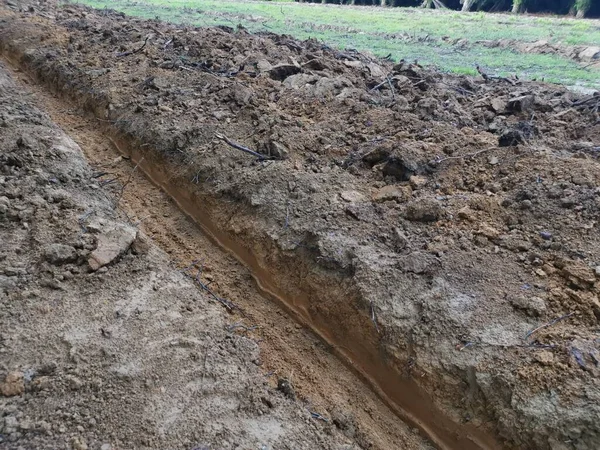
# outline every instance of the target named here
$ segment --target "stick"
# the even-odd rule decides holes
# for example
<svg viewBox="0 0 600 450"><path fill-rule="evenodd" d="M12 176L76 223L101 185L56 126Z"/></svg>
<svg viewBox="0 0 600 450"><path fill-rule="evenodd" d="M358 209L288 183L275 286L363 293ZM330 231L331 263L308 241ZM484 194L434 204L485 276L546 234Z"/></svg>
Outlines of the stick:
<svg viewBox="0 0 600 450"><path fill-rule="evenodd" d="M231 140L225 136L217 133L214 133L216 137L226 142L231 147L244 152L252 155L256 157L260 160L275 159L273 158L254 151Z"/></svg>
<svg viewBox="0 0 600 450"><path fill-rule="evenodd" d="M133 54L138 53L144 49L146 45L149 38L149 36L147 36L142 46L139 48L135 50L126 51L121 53L119 53L115 56L120 57L128 56Z"/></svg>
<svg viewBox="0 0 600 450"><path fill-rule="evenodd" d="M526 334L525 339L529 338L532 335L538 331L549 327L553 325L574 315L573 311L570 313L562 316L548 323L542 325L530 331Z"/></svg>

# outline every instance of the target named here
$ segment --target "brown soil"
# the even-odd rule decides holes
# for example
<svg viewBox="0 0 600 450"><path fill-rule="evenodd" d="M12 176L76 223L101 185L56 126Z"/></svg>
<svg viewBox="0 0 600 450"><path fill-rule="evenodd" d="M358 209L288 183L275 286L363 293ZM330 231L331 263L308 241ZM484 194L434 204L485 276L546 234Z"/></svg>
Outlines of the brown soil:
<svg viewBox="0 0 600 450"><path fill-rule="evenodd" d="M6 67L0 66L1 103L3 108L1 199L8 199L0 220L0 235L4 244L0 258L2 306L2 372L18 374L19 382L1 386L21 386L0 399L0 447L5 448L122 448L394 448L432 448L394 415L307 330L303 329L257 293L247 269L213 245L168 197L138 173L119 154L108 137L97 130L95 124L67 109L70 105L34 86L18 87L15 83L29 84L30 78L18 71L13 82ZM98 224L130 226L135 223L140 238L121 260L95 273L86 268L86 257L96 246ZM242 316L234 317L171 265L183 266L204 257L202 280L211 282L212 289L236 304L250 307ZM43 261L48 243L72 246L78 255L70 264ZM289 379L298 402L277 391L278 380ZM120 185L95 182L102 171L121 181ZM41 104L68 136L32 105ZM73 138L81 147L94 169L89 167ZM310 416L312 412L322 415L327 421ZM114 209L117 198L121 211Z"/></svg>
<svg viewBox="0 0 600 450"><path fill-rule="evenodd" d="M331 414L335 401L363 406L368 400L380 413L355 408L357 421L376 448L397 448L400 437L411 449L417 439L394 425L397 421L351 374L346 375L333 353L358 373L399 416L422 429L439 448L486 448L593 449L600 446L598 364L600 245L598 234L600 122L598 97L580 97L556 86L505 79L476 79L444 75L404 63L396 65L360 54L335 52L316 42L298 42L282 36L251 36L243 30L179 28L159 22L130 19L115 13L47 6L22 15L6 10L0 18L0 43L6 56L36 79L95 115L93 120L64 114L62 101L46 101L56 120L78 138L88 157L124 183L135 166L161 186L212 238L249 268L249 272L210 246L190 221L176 221L177 211L161 209L168 199L125 183L122 202L132 222L140 225L184 267L199 258L213 290L237 306L232 313L261 327L251 335L262 340L264 365L280 370L298 369L292 377L300 394ZM277 302L330 346L331 354L300 345L311 336L274 311L265 296ZM265 155L257 158L232 148L219 136L225 136ZM114 163L114 147L135 161ZM253 293L249 273L253 276L263 296Z"/></svg>

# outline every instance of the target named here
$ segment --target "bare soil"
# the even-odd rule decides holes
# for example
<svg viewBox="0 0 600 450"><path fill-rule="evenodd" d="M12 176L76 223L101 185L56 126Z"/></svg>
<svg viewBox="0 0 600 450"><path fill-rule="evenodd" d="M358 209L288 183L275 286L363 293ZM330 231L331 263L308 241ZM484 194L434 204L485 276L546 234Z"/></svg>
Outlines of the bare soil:
<svg viewBox="0 0 600 450"><path fill-rule="evenodd" d="M351 52L337 52L315 41L299 42L285 36L248 34L245 30L184 28L71 6L62 9L46 3L24 13L9 9L0 10L0 47L15 66L89 113L85 120L77 107L69 114L60 110L66 100L46 101L55 119L77 138L92 162L110 168L115 148L134 162L113 162L120 185L112 186L113 168L97 182L121 201L132 222L169 251L181 267L201 267L212 287L238 321L251 317L246 326L257 325L250 335L263 340L265 365L277 369L298 367L298 374L289 375L304 399L315 399L334 423L334 400L358 406L356 420L370 440L357 445L384 448L427 446L404 426L394 428L396 417L334 360L334 354L364 380L399 417L422 430L437 448L475 448L594 449L600 447L599 335L600 239L598 234L600 123L600 96L582 97L557 86L510 79L457 77L426 70L414 64L396 64ZM295 338L314 339L273 310L272 299L318 336L330 353L301 348ZM192 219L181 219L164 194L131 186L129 174L150 176ZM232 256L215 257L191 220Z"/></svg>
<svg viewBox="0 0 600 450"><path fill-rule="evenodd" d="M257 293L245 268L210 243L168 197L136 172L90 122L63 108L69 105L40 90L18 86L31 80L19 71L13 80L5 64L0 67L0 85L2 112L0 198L0 234L3 244L0 256L1 344L0 448L124 449L129 448L308 448L432 448L423 438L406 426L308 331L302 329ZM253 312L235 318L206 292L194 285L198 270L179 270L174 267L198 255L210 255L200 279L234 302L241 296L254 303ZM116 229L137 236L133 243L124 242L118 258L95 272L89 263L101 240ZM51 115L59 118L66 134L35 106L42 104ZM109 172L120 184L98 182L100 173ZM277 389L283 379L289 381L291 391ZM92 169L72 136L82 145ZM118 236L111 235L110 243L119 244Z"/></svg>

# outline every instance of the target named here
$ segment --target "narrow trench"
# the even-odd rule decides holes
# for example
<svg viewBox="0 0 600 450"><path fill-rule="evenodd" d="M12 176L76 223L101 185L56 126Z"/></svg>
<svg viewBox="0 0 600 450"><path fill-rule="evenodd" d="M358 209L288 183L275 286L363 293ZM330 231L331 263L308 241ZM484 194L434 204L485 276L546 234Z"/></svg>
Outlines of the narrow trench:
<svg viewBox="0 0 600 450"><path fill-rule="evenodd" d="M258 292L252 275L235 258L219 249L200 229L197 224L184 214L170 197L137 171L132 173L135 164L124 158L112 139L101 131L95 119L81 115L76 105L46 90L25 73L12 60L4 59L16 82L25 85L41 108L79 145L92 167L111 174L108 178L116 178L122 182L130 179L119 204L133 223L140 222L139 228L167 253L177 267L187 267L192 261L202 260L203 270L214 291L244 309L245 317L233 317L230 321L257 328L247 333L260 345L262 369L271 384L276 385L277 376L290 378L299 396L314 412L338 410L353 418L357 429L356 439L362 446L377 449L424 449L432 447L416 428L408 426L332 353L330 347L271 301Z"/></svg>
<svg viewBox="0 0 600 450"><path fill-rule="evenodd" d="M271 279L273 275L256 263L254 256L218 230L186 192L169 181L166 169L141 156L140 152L98 119L80 115L78 107L62 96L50 94L21 71L14 78L28 84L43 108L80 146L91 165L120 180L131 179L123 193L120 205L133 222L140 222L140 229L152 238L157 245L167 252L179 267L185 267L193 261L202 260L205 272L215 291L241 307L246 313L244 318L235 318L250 327L257 326L249 335L259 342L265 372L290 378L303 399L309 401L313 410L331 410L333 406L351 412L368 447L386 449L436 447L442 449L472 450L500 448L495 441L477 430L456 424L433 407L431 402L411 379L402 380L367 344L362 348L345 348L329 334L327 328L313 323L298 299L287 300ZM140 171L131 172L137 163ZM18 66L12 61L8 61L14 69Z"/></svg>

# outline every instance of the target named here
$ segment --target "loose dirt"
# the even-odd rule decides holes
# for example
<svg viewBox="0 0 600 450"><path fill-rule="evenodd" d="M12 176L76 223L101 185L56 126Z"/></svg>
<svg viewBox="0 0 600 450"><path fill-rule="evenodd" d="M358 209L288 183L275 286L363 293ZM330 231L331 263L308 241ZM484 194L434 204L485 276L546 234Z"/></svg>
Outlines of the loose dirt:
<svg viewBox="0 0 600 450"><path fill-rule="evenodd" d="M63 108L70 106L33 86L18 89L4 65L0 67L3 112L1 196L2 274L2 369L6 375L0 403L3 418L1 442L2 448L350 448L432 448L395 417L363 384L323 347L321 343L257 293L245 268L211 244L167 196L136 172L93 123ZM85 267L104 236L115 229L138 236L133 243L124 241L121 259L95 272ZM210 296L193 286L197 270L176 271L172 264L183 265L204 256L202 280L228 299L253 310L236 318L228 314ZM278 380L289 380L296 403L277 390ZM97 182L99 173L108 173L122 183L117 187ZM34 104L42 105L70 135L65 135ZM18 72L15 79L27 84L30 78ZM96 170L90 169L74 137ZM118 244L120 236L111 236L109 242Z"/></svg>
<svg viewBox="0 0 600 450"><path fill-rule="evenodd" d="M23 14L3 9L0 25L2 53L37 80L93 115L84 120L77 109L37 91L57 121L79 140L89 159L106 173L96 181L127 210L129 224L136 224L183 267L202 268L201 283L224 299L236 322L252 328L247 336L260 340L263 366L291 380L300 397L336 424L337 405L350 409L361 432L357 445L387 448L425 446L332 356L352 367L397 415L423 431L440 448L598 448L600 407L598 334L600 261L598 232L600 123L598 95L582 97L556 86L483 76L478 79L445 75L405 62L395 64L352 52L337 52L315 41L299 42L284 36L247 34L243 29L191 29L129 18L114 12L44 5ZM168 199L140 177L143 171L195 221L182 218ZM271 299L320 337L320 341L277 311L263 297ZM195 222L233 257L226 257L196 230ZM134 162L116 158L115 149ZM258 151L258 158L239 149Z"/></svg>

